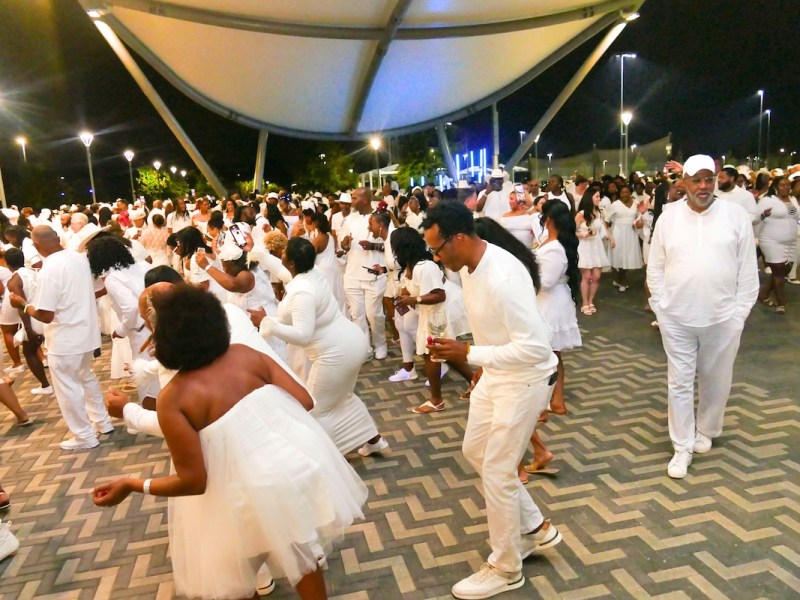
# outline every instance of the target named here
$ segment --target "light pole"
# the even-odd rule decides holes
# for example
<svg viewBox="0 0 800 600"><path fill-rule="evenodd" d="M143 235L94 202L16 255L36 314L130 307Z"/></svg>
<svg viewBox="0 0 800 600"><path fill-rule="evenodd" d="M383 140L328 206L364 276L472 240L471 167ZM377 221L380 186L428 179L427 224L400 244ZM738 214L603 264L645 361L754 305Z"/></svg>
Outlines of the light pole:
<svg viewBox="0 0 800 600"><path fill-rule="evenodd" d="M80 133L80 138L86 148L88 168L89 168L90 180L93 203L96 203L96 196L91 157L90 150L90 146L93 140L93 134L89 132L85 131Z"/></svg>
<svg viewBox="0 0 800 600"><path fill-rule="evenodd" d="M538 166L538 143L541 135L537 135L534 141L535 153L535 159L534 163L535 167L535 176L537 180L539 179Z"/></svg>
<svg viewBox="0 0 800 600"><path fill-rule="evenodd" d="M624 53L619 55L620 61L620 112L621 114L625 113L624 104L624 69L625 59L635 59L637 55L634 53ZM623 163L624 154L627 154L626 149L626 131L621 122L620 127L620 156L619 158L620 168L622 167Z"/></svg>
<svg viewBox="0 0 800 600"><path fill-rule="evenodd" d="M375 150L376 165L378 185L378 189L382 187L381 182L381 177L379 159L379 150L381 145L381 141L379 137L374 137L370 139L370 146Z"/></svg>
<svg viewBox="0 0 800 600"><path fill-rule="evenodd" d="M552 171L551 170L552 158L553 154L551 153L547 153L548 159L548 179Z"/></svg>
<svg viewBox="0 0 800 600"><path fill-rule="evenodd" d="M769 170L770 150L770 141L771 119L771 109L766 109L767 123L766 148L765 167Z"/></svg>
<svg viewBox="0 0 800 600"><path fill-rule="evenodd" d="M124 153L124 158L128 161L129 165L129 171L131 190L132 198L132 202L135 202L135 193L133 177L132 172L132 161L135 156L133 150L126 150Z"/></svg>
<svg viewBox="0 0 800 600"><path fill-rule="evenodd" d="M760 98L759 118L759 122L758 143L757 156L760 157L762 148L761 146L762 136L763 109L764 97L764 90L760 89L757 93ZM758 167L758 164L755 166Z"/></svg>
<svg viewBox="0 0 800 600"><path fill-rule="evenodd" d="M603 165L603 175L607 174L606 173L606 167L607 159L605 159L602 161Z"/></svg>
<svg viewBox="0 0 800 600"><path fill-rule="evenodd" d="M20 145L22 149L23 158L25 163L27 163L26 150L27 139L23 136L19 136L15 138L16 143Z"/></svg>
<svg viewBox="0 0 800 600"><path fill-rule="evenodd" d="M628 172L628 159L627 144L629 133L629 126L633 116L632 112L626 111L621 114L621 122L623 130L623 139L624 143L623 148L623 153L621 167L625 167L622 169L624 177Z"/></svg>

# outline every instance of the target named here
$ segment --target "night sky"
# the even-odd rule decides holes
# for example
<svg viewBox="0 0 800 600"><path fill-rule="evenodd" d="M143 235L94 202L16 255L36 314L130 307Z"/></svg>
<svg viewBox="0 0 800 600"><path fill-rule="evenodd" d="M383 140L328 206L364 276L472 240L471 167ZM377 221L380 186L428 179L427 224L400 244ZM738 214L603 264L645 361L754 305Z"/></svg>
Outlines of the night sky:
<svg viewBox="0 0 800 600"><path fill-rule="evenodd" d="M800 152L800 116L795 92L800 78L798 0L747 1L649 0L642 7L641 18L629 25L541 136L539 157L551 151L555 157L588 151L594 143L603 148L618 148L619 63L613 54L634 51L639 57L625 65L625 104L637 115L630 129L630 142L643 144L672 132L676 156L699 152L740 157L756 154L760 87L765 90L764 109L771 109L771 164L780 163L779 148ZM0 0L0 165L10 201L23 168L21 148L13 142L16 135L28 137L28 161L66 178L75 190L89 190L85 151L76 134L85 127L97 134L92 145L97 190L101 200L129 194L128 167L121 151L131 147L137 154L134 165L160 160L165 166L192 167L186 155L75 0ZM139 59L150 79L217 174L226 182L253 177L257 133L210 113L179 93ZM520 131L531 128L599 40L599 35L523 89L500 103L501 161L515 149ZM270 135L265 179L289 184L314 148L314 143ZM491 113L487 110L456 123L475 145L491 147ZM372 168L367 156L361 168Z"/></svg>

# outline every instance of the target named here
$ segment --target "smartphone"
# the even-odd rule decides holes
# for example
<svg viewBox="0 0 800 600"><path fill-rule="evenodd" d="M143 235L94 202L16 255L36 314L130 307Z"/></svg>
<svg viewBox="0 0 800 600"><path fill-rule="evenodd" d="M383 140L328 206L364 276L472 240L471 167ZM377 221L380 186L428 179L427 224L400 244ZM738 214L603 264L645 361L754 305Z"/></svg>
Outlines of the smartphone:
<svg viewBox="0 0 800 600"><path fill-rule="evenodd" d="M383 273L372 268L367 266L363 266L363 268L367 270L371 275L378 276L383 275Z"/></svg>
<svg viewBox="0 0 800 600"><path fill-rule="evenodd" d="M400 299L401 298L394 298L393 301L394 306L397 313L398 314L402 316L409 312L410 308L406 305L399 305L397 304Z"/></svg>
<svg viewBox="0 0 800 600"><path fill-rule="evenodd" d="M233 237L235 244L241 248L243 248L247 244L247 240L245 235L239 228L237 224L232 224L228 230Z"/></svg>

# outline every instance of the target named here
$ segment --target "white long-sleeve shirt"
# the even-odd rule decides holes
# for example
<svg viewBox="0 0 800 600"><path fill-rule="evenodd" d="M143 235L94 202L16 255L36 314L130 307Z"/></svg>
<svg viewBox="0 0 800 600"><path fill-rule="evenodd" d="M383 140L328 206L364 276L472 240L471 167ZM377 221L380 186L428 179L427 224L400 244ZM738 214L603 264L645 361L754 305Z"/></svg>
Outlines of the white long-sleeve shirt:
<svg viewBox="0 0 800 600"><path fill-rule="evenodd" d="M535 292L529 272L519 260L503 249L487 243L485 252L477 266L471 274L466 266L460 272L462 282L464 303L475 343L471 348L467 358L471 364L483 367L484 376L499 382L524 384L537 382L551 375L556 368L558 361L548 341L548 329L537 310Z"/></svg>
<svg viewBox="0 0 800 600"><path fill-rule="evenodd" d="M760 212L757 207L755 199L750 192L735 185L733 189L727 192L717 189L714 194L718 199L722 199L739 205L746 211L750 218L752 225L757 226L760 222Z"/></svg>
<svg viewBox="0 0 800 600"><path fill-rule="evenodd" d="M138 302L140 295L144 289L144 276L151 266L146 263L136 263L124 269L111 269L104 278L104 284L120 323L115 332L118 336L125 337L136 331L140 331L145 324L139 313Z"/></svg>
<svg viewBox="0 0 800 600"><path fill-rule="evenodd" d="M754 240L750 218L742 207L734 203L715 200L711 206L701 213L692 210L685 201L676 202L674 208L663 212L656 225L651 244L647 273L647 283L651 293L650 304L657 316L663 314L685 326L704 327L736 317L744 322L756 300L759 286Z"/></svg>

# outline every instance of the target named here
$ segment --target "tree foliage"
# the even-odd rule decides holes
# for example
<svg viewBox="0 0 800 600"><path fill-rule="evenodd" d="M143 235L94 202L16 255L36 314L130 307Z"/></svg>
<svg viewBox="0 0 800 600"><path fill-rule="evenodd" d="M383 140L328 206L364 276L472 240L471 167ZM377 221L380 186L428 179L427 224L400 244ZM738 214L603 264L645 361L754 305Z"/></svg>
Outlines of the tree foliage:
<svg viewBox="0 0 800 600"><path fill-rule="evenodd" d="M329 192L348 189L356 186L358 177L355 171L355 164L352 156L346 153L340 145L332 142L317 143L314 154L302 167L301 171L295 174L294 180L297 184L299 191L309 191L316 190Z"/></svg>
<svg viewBox="0 0 800 600"><path fill-rule="evenodd" d="M136 188L139 194L142 195L149 201L166 197L165 192L168 190L170 181L166 171L158 170L148 166L137 168L136 184Z"/></svg>

